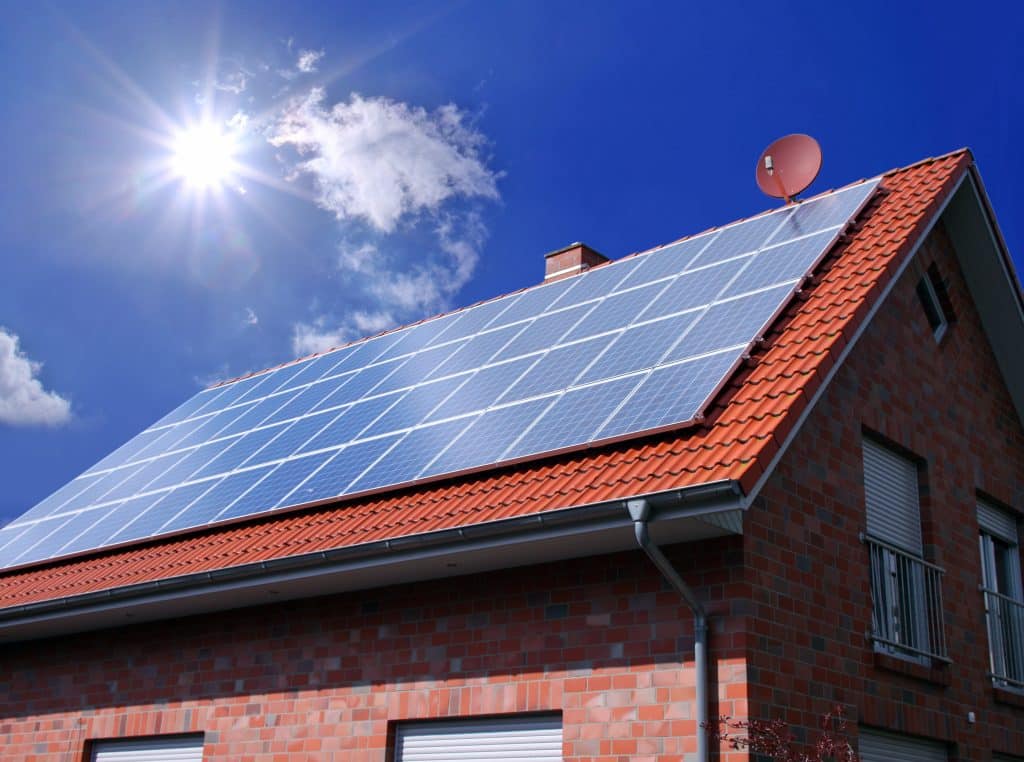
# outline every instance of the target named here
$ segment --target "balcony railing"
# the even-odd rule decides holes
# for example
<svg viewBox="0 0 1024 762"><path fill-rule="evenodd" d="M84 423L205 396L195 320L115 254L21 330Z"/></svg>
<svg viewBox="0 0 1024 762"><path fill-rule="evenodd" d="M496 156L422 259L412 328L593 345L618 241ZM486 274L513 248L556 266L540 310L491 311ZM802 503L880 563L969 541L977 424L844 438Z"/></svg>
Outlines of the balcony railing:
<svg viewBox="0 0 1024 762"><path fill-rule="evenodd" d="M982 588L984 597L990 648L992 676L995 682L1009 685L1018 688L1024 688L1024 603L986 588Z"/></svg>
<svg viewBox="0 0 1024 762"><path fill-rule="evenodd" d="M941 581L944 573L943 569L901 549L871 537L861 536L869 548L871 563L871 580L873 607L872 638L880 649L920 660L933 659L948 662L944 629Z"/></svg>

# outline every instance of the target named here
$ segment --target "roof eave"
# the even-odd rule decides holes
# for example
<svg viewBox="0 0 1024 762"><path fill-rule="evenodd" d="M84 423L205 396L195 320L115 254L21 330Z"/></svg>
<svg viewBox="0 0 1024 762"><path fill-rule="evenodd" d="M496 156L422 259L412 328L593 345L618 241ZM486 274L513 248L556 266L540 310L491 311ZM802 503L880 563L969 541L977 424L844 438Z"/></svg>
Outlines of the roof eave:
<svg viewBox="0 0 1024 762"><path fill-rule="evenodd" d="M689 542L741 532L741 514L747 503L737 481L725 480L682 490L673 490L382 541L246 564L0 609L0 643L24 640L323 595L627 550L634 547L632 524L626 501L644 496L656 509L652 530L659 542Z"/></svg>

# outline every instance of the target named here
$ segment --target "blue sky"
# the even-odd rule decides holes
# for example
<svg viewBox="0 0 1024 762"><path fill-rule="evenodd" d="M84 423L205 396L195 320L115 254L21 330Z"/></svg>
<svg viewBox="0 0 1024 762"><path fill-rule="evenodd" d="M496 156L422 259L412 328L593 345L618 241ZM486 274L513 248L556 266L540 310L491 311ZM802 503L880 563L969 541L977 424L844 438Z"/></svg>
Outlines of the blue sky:
<svg viewBox="0 0 1024 762"><path fill-rule="evenodd" d="M792 132L812 133L824 148L824 169L811 191L820 191L966 145L973 148L1010 249L1021 268L1024 161L1022 138L1024 56L1015 35L1022 19L1013 5L862 3L840 14L828 3L716 4L528 2L392 3L378 1L330 3L63 3L9 14L0 34L0 140L5 178L0 187L0 524L18 515L209 382L282 362L307 351L536 283L543 275L543 253L580 239L614 258L772 207L752 180L756 156L773 138ZM230 155L182 168L181 139L200 124L224 134ZM217 175L201 187L196 172Z"/></svg>

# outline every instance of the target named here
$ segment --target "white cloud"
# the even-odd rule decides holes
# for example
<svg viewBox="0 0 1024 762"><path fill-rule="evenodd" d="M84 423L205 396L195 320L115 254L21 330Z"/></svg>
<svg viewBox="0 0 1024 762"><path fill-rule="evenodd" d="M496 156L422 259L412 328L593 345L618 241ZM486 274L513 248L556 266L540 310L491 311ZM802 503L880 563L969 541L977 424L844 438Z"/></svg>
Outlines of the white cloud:
<svg viewBox="0 0 1024 762"><path fill-rule="evenodd" d="M245 309L245 316L244 321L245 325L250 326L256 326L259 324L259 320L258 316L255 312L250 306Z"/></svg>
<svg viewBox="0 0 1024 762"><path fill-rule="evenodd" d="M273 145L295 149L290 178L311 177L317 192L317 203L344 224L347 232L338 249L337 266L351 286L356 302L339 316L320 314L314 321L294 324L292 342L295 353L312 353L450 308L451 299L473 276L487 232L474 202L498 199L497 181L500 176L489 168L482 154L487 141L458 107L449 104L432 111L383 98L365 98L355 95L328 108L323 90L315 87L304 97L289 101L266 135ZM418 238L412 254L402 243ZM422 245L423 236L432 237L435 245Z"/></svg>
<svg viewBox="0 0 1024 762"><path fill-rule="evenodd" d="M18 336L0 327L0 422L12 425L40 425L55 426L66 423L71 420L71 408L69 400L54 392L46 391L37 377L42 365L29 359L20 349Z"/></svg>
<svg viewBox="0 0 1024 762"><path fill-rule="evenodd" d="M364 220L378 231L390 234L405 215L438 211L444 202L455 197L497 199L496 175L486 167L479 153L485 138L466 122L463 112L451 104L432 112L384 98L365 98L355 95L329 109L324 106L324 90L315 87L307 96L289 103L267 137L274 146L291 146L304 158L295 165L295 172L313 177L318 191L318 204L341 220L355 218Z"/></svg>
<svg viewBox="0 0 1024 762"><path fill-rule="evenodd" d="M315 51L313 50L300 50L296 64L296 68L303 73L312 73L317 71L317 65L324 55L324 50Z"/></svg>

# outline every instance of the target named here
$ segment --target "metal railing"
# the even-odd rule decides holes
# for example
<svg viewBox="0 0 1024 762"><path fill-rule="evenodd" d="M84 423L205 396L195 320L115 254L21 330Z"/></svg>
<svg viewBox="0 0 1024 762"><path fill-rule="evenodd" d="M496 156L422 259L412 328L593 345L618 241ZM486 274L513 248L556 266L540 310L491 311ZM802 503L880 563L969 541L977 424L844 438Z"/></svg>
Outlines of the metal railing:
<svg viewBox="0 0 1024 762"><path fill-rule="evenodd" d="M943 569L899 548L870 537L861 535L870 552L871 580L873 611L871 637L882 650L918 659L931 659L948 662L944 625L941 585Z"/></svg>
<svg viewBox="0 0 1024 762"><path fill-rule="evenodd" d="M987 627L989 638L992 677L994 681L1024 689L1024 602L1012 598L982 587L985 605Z"/></svg>

